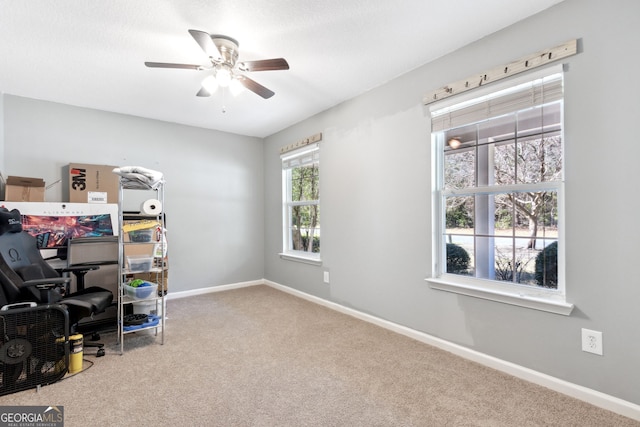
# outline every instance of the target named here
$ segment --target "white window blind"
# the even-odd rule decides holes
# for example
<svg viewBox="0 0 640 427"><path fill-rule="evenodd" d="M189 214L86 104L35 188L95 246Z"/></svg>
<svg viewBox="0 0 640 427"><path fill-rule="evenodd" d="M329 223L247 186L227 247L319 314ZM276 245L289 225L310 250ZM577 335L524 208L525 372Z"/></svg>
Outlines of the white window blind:
<svg viewBox="0 0 640 427"><path fill-rule="evenodd" d="M281 156L283 170L286 170L304 166L319 162L319 145L317 143L299 150L293 151Z"/></svg>
<svg viewBox="0 0 640 427"><path fill-rule="evenodd" d="M431 108L432 132L438 132L493 118L516 111L538 106L560 100L563 96L563 82L561 68L553 71L546 70L547 75L531 81L531 76L527 76L528 82L520 84L501 90L496 91L481 97L477 92L472 100L458 102L447 106L435 105Z"/></svg>

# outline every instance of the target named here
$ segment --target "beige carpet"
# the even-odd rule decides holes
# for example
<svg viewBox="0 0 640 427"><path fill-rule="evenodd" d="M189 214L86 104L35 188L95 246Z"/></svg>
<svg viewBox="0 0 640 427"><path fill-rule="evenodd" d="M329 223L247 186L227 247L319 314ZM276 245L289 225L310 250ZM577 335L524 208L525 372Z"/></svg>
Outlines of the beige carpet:
<svg viewBox="0 0 640 427"><path fill-rule="evenodd" d="M159 345L155 336L134 334L125 337L125 354L120 357L114 334L103 334L103 341L108 343L107 356L100 358L86 355L85 371L43 388L0 397L0 405L64 405L66 427L95 425L112 426L518 426L640 426L637 422L482 366L397 334L265 286L246 288L168 301L165 345Z"/></svg>

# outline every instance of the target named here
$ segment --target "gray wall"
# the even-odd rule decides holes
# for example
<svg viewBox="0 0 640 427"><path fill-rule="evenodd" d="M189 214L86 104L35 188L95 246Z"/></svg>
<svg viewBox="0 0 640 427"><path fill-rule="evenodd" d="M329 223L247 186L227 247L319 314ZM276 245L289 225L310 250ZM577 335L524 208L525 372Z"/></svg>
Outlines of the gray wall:
<svg viewBox="0 0 640 427"><path fill-rule="evenodd" d="M637 223L640 144L633 138L640 114L637 43L640 39L640 3L634 0L570 0L428 64L367 93L265 139L265 278L479 351L640 405L640 286L637 269L640 232ZM576 308L569 317L429 289L424 280L431 272L430 124L420 100L426 92L577 37L582 52L567 60L565 91L567 295ZM281 181L279 147L299 140L322 131L321 158L322 267L280 259L281 241ZM581 352L581 327L603 331L604 357ZM322 282L323 270L330 271L330 285Z"/></svg>
<svg viewBox="0 0 640 427"><path fill-rule="evenodd" d="M48 184L58 180L69 163L86 163L116 165L138 165L164 172L166 181L165 196L169 250L169 291L180 291L260 279L263 275L263 144L261 139L214 131L13 96L4 94L4 175L42 177ZM66 201L67 192L58 184L45 193L46 202Z"/></svg>

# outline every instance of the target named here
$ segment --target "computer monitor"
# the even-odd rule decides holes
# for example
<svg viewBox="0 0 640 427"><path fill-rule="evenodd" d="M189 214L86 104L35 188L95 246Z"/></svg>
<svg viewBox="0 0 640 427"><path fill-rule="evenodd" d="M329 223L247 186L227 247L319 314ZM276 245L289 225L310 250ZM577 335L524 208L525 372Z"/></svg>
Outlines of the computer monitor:
<svg viewBox="0 0 640 427"><path fill-rule="evenodd" d="M9 209L19 209L24 230L36 237L39 249L66 249L69 239L83 237L117 236L119 231L117 216L118 209L116 204L92 204L76 203L16 202L2 201L0 205L4 206Z"/></svg>
<svg viewBox="0 0 640 427"><path fill-rule="evenodd" d="M90 237L113 236L113 225L109 214L99 214L95 215L81 215L61 216L39 215L22 215L22 220L23 230L36 237L38 248L45 249L59 248L66 247L69 239L83 237Z"/></svg>

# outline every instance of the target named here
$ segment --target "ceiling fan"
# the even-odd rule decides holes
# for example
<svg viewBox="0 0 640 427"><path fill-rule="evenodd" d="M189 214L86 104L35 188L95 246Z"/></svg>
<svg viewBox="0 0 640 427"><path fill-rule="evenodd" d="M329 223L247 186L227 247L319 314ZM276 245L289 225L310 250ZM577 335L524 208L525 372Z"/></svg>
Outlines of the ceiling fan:
<svg viewBox="0 0 640 427"><path fill-rule="evenodd" d="M204 66L200 65L152 62L145 62L146 67L157 68L169 68L203 70L213 71L202 81L202 86L196 95L205 97L210 95L220 87L227 87L234 94L245 88L266 99L273 96L274 92L241 73L247 72L281 70L288 70L289 66L286 60L282 58L237 62L239 54L239 43L234 39L226 35L212 34L197 30L188 30L191 35L208 56L211 64Z"/></svg>

